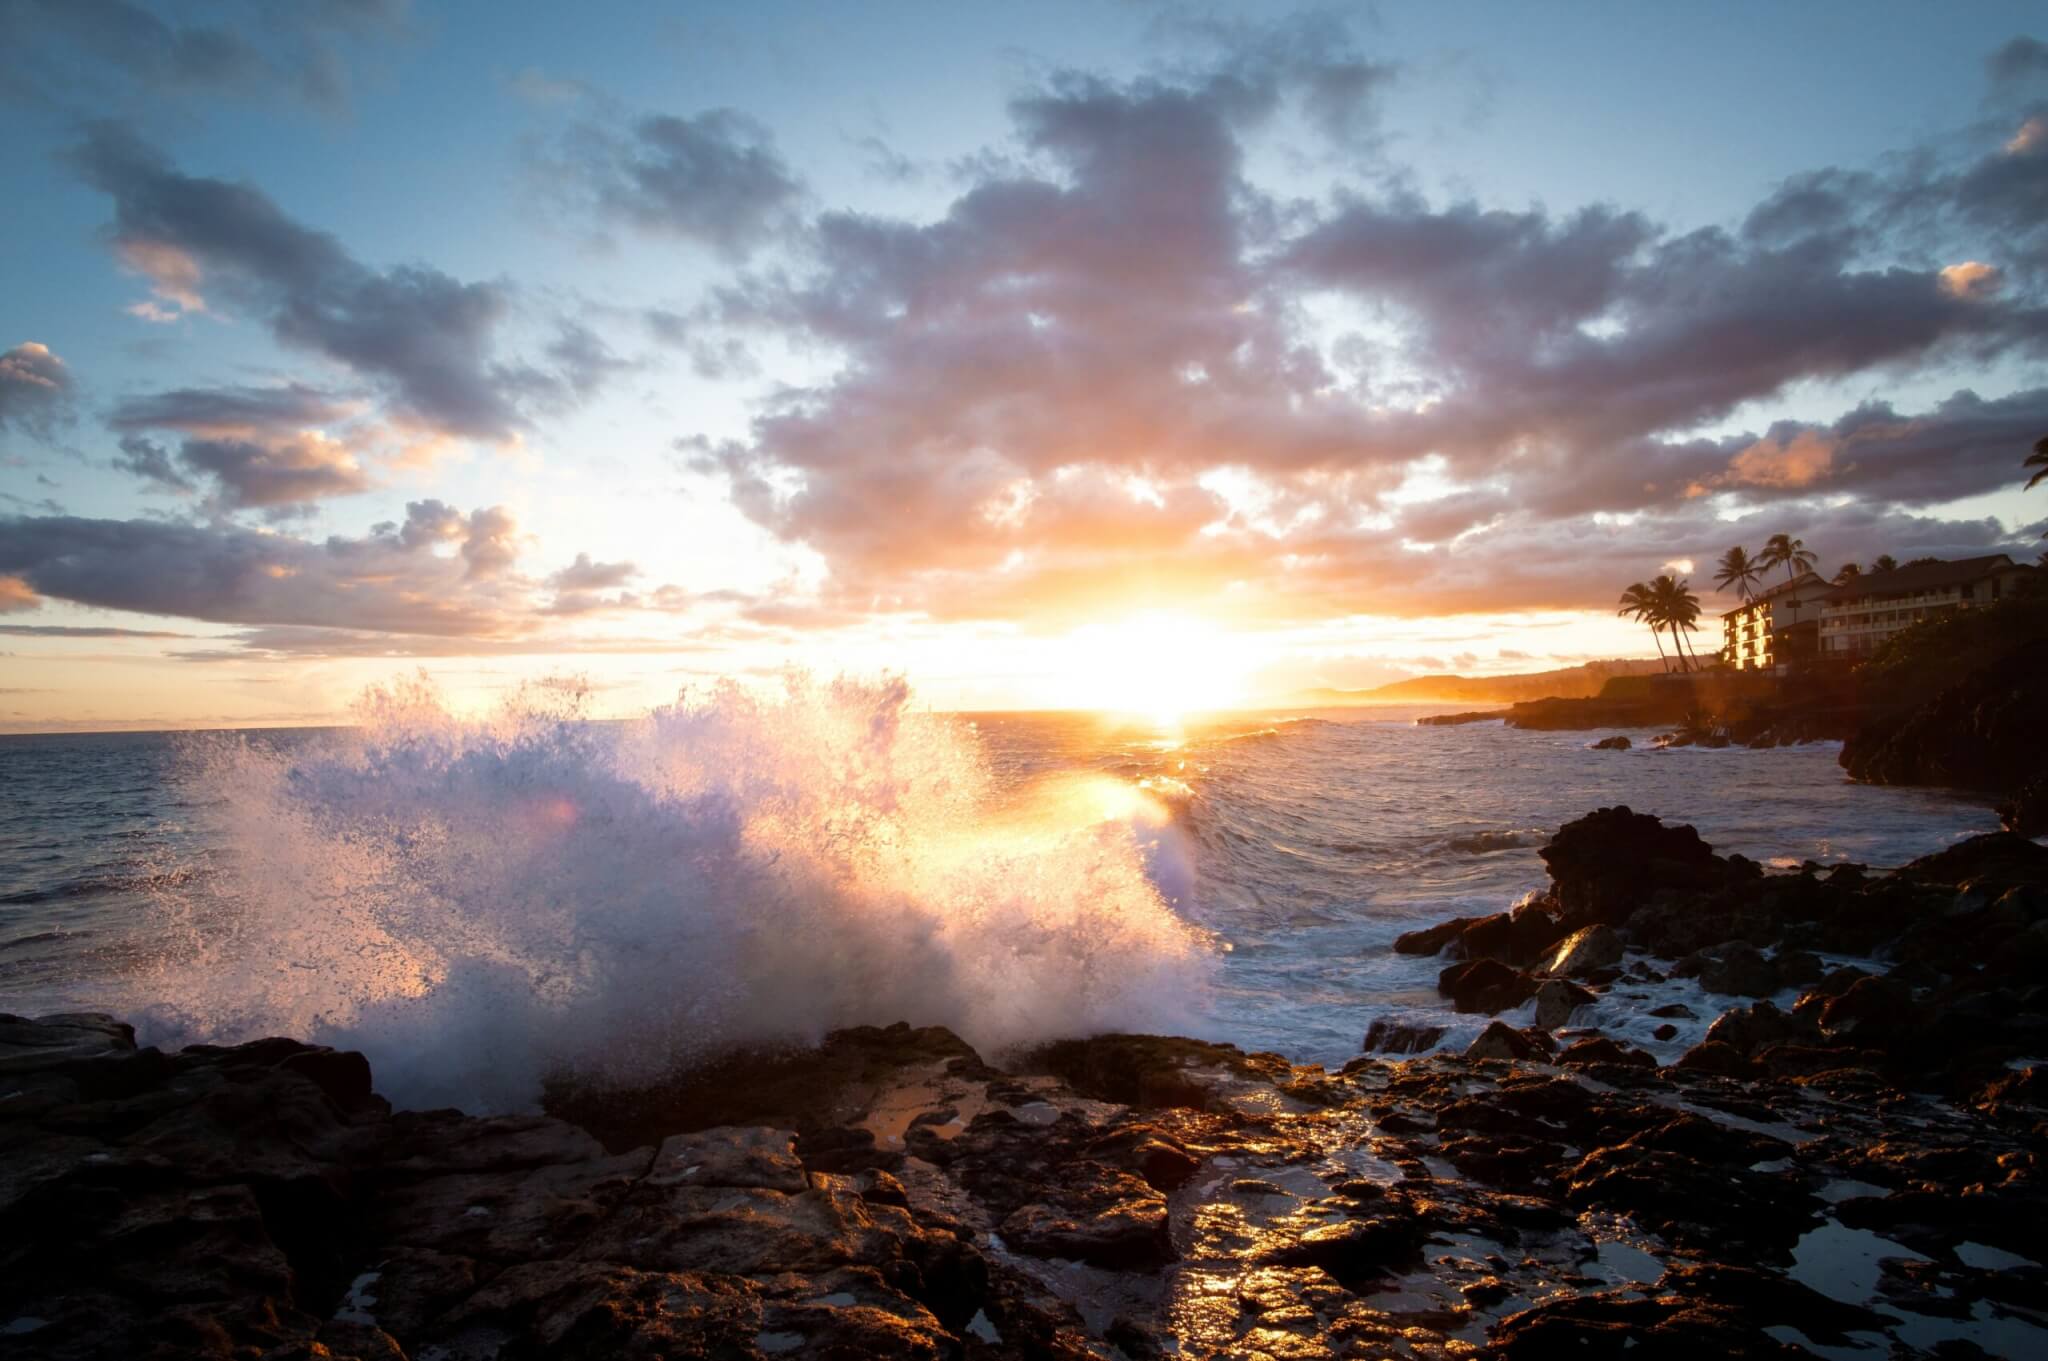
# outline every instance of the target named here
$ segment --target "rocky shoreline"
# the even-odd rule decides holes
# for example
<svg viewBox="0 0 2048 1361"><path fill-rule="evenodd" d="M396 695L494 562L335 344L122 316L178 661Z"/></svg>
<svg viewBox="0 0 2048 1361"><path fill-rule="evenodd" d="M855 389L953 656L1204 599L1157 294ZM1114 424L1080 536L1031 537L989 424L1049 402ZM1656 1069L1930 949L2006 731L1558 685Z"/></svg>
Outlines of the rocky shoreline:
<svg viewBox="0 0 2048 1361"><path fill-rule="evenodd" d="M1441 956L1451 1005L1501 1015L1464 1054L1423 1053L1435 1040L1389 1024L1340 1072L1188 1039L1113 1035L1062 1042L993 1063L944 1030L892 1026L837 1032L816 1048L735 1057L647 1092L550 1091L546 1116L390 1111L363 1057L281 1039L160 1054L109 1017L0 1018L0 1357L532 1358L669 1357L1507 1357L2026 1356L2048 1354L2048 1185L2048 850L2007 833L1977 838L1888 874L1848 866L1776 875L1629 809L1605 809L1564 827L1544 850L1552 887L1515 910L1413 932L1397 948ZM1671 1064L1581 1022L1614 996L1684 976L1728 1004L1702 1040Z"/></svg>

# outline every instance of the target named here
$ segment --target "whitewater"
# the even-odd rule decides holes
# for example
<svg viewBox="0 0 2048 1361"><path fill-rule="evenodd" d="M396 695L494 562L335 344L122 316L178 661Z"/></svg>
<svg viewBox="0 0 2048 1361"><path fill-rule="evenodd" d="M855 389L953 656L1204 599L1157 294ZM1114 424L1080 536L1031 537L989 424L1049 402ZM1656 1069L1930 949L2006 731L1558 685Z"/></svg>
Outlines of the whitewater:
<svg viewBox="0 0 2048 1361"><path fill-rule="evenodd" d="M367 1052L384 1091L403 1105L528 1109L550 1077L629 1085L738 1047L811 1042L838 1025L900 1021L949 1026L989 1053L1064 1035L1133 1029L1203 1035L1312 1061L1343 1062L1379 1017L1434 1023L1456 1044L1474 1022L1448 1013L1432 987L1438 963L1392 954L1395 934L1454 914L1499 911L1544 882L1536 850L1559 823L1614 802L1695 824L1716 847L1787 867L1809 860L1892 865L1997 825L1984 803L1934 791L1856 787L1836 769L1834 743L1755 751L1590 751L1597 734L1414 726L1417 709L1232 715L1171 729L1083 714L961 716L930 712L901 680L825 682L794 674L769 691L714 685L628 722L594 722L581 683L532 684L484 717L457 716L425 680L369 692L349 728L308 732L0 738L0 1011L115 1010L161 1045L287 1034ZM1599 1023L1627 1035L1634 1017L1616 1013Z"/></svg>

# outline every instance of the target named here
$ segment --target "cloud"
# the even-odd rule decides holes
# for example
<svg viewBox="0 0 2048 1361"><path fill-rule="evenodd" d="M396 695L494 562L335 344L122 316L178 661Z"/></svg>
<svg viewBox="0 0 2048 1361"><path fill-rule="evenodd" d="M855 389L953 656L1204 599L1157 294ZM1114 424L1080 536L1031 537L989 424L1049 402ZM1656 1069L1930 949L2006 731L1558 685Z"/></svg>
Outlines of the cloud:
<svg viewBox="0 0 2048 1361"><path fill-rule="evenodd" d="M1314 43L1252 37L1210 64L1119 82L1061 72L1011 101L1016 156L983 158L944 211L918 220L827 210L809 228L801 267L738 277L692 320L696 333L764 334L836 359L827 376L772 392L743 439L680 441L693 471L723 473L740 512L827 563L816 608L1057 622L1167 600L1296 617L1491 607L1607 608L1612 587L1674 557L1716 554L1728 514L1767 504L1781 520L1849 530L1818 494L1924 507L2010 484L2017 456L2048 423L2048 390L1984 399L1965 391L1920 412L1867 402L1832 422L1780 423L1756 433L1698 435L1803 386L2036 362L2048 347L2047 275L2027 263L2044 238L2019 207L2048 192L2047 159L1991 146L1894 158L1875 171L1828 168L1785 181L1736 224L1678 230L1616 204L1563 213L1431 200L1401 185L1309 203L1275 201L1247 178L1245 143L1281 110L1311 111L1326 85ZM1923 532L1957 547L2016 542L2001 526Z"/></svg>
<svg viewBox="0 0 2048 1361"><path fill-rule="evenodd" d="M610 589L623 585L639 572L631 562L602 563L592 561L587 553L579 553L571 565L552 574L547 581L558 590L569 591L584 591Z"/></svg>
<svg viewBox="0 0 2048 1361"><path fill-rule="evenodd" d="M0 636L81 639L133 638L138 639L184 639L194 635L174 631L140 630L119 627L31 625L0 625Z"/></svg>
<svg viewBox="0 0 2048 1361"><path fill-rule="evenodd" d="M19 576L0 576L0 614L26 612L39 609L43 603L41 597Z"/></svg>
<svg viewBox="0 0 2048 1361"><path fill-rule="evenodd" d="M297 224L261 191L245 183L185 175L125 127L97 122L70 157L86 182L110 195L114 204L113 245L124 262L149 278L160 300L182 309L211 308L216 294L264 318L277 339L335 360L386 393L400 418L436 433L496 440L508 439L523 422L521 403L534 395L535 371L495 360L496 335L513 305L508 287L497 283L464 283L427 266L407 265L379 272L357 261L333 236ZM552 392L557 381L543 377L539 387Z"/></svg>
<svg viewBox="0 0 2048 1361"><path fill-rule="evenodd" d="M516 524L503 508L480 509L465 516L439 502L415 502L404 525L384 524L360 539L334 536L319 541L235 526L53 516L0 519L0 573L17 578L36 594L89 606L227 624L311 626L456 638L515 634L537 618L532 585L509 570L520 544Z"/></svg>
<svg viewBox="0 0 2048 1361"><path fill-rule="evenodd" d="M26 341L0 353L0 430L10 427L46 438L56 423L68 415L75 385L65 362L42 342Z"/></svg>
<svg viewBox="0 0 2048 1361"><path fill-rule="evenodd" d="M790 230L804 189L779 153L766 127L734 109L712 109L693 116L656 115L640 118L623 130L593 122L579 123L543 161L552 174L587 196L601 216L642 230L696 242L733 261L748 256L769 238Z"/></svg>
<svg viewBox="0 0 2048 1361"><path fill-rule="evenodd" d="M281 98L331 112L346 109L350 94L350 59L371 45L404 35L409 7L405 0L313 0L309 3L274 5L258 0L229 0L208 6L209 15L178 11L168 20L129 0L11 0L0 8L0 98L66 107L103 107L115 100L132 103L142 95L177 98L211 94L246 99Z"/></svg>
<svg viewBox="0 0 2048 1361"><path fill-rule="evenodd" d="M212 486L211 504L218 510L258 509L274 516L299 512L311 502L368 491L373 483L350 443L315 427L347 420L358 407L307 386L292 385L268 388L179 389L125 400L111 414L109 426L124 433L114 465L166 490L190 492L207 482ZM186 435L175 454L139 432L173 429Z"/></svg>

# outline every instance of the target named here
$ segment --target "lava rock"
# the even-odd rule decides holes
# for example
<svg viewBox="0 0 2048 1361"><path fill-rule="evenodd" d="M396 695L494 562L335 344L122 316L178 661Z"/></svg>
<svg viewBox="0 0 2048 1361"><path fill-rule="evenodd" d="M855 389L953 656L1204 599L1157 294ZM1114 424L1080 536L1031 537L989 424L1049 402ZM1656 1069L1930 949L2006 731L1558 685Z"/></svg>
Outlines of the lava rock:
<svg viewBox="0 0 2048 1361"><path fill-rule="evenodd" d="M1462 1013L1480 1012L1491 1014L1517 1006L1534 996L1538 987L1537 979L1525 971L1490 957L1455 964L1443 970L1439 977L1438 991L1453 1001L1456 1010Z"/></svg>
<svg viewBox="0 0 2048 1361"><path fill-rule="evenodd" d="M1597 924L1577 930L1562 941L1543 966L1541 971L1562 976L1582 977L1594 971L1620 964L1624 954L1622 939L1611 927Z"/></svg>

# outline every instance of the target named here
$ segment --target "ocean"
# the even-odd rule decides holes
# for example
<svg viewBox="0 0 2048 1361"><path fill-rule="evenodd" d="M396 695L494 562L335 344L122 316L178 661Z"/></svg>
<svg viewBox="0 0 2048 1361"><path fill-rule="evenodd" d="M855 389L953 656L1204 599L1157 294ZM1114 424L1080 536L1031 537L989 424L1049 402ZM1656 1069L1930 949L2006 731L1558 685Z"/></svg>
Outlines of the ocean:
<svg viewBox="0 0 2048 1361"><path fill-rule="evenodd" d="M1986 802L1937 791L1856 786L1839 772L1836 743L1768 749L1591 751L1600 733L1524 733L1493 722L1419 727L1420 707L1236 714L1171 726L1084 714L943 715L921 710L902 685L794 682L778 697L721 689L628 723L585 720L577 698L537 687L486 721L452 717L426 692L386 698L353 729L0 737L0 1011L114 1010L160 1044L291 1034L364 1049L400 1104L523 1109L553 1072L628 1083L734 1045L813 1039L833 1026L898 1021L948 1024L990 1052L1063 1034L1122 1028L1192 1033L1334 1066L1354 1055L1375 1018L1445 1026L1445 1045L1463 1044L1487 1018L1452 1015L1433 990L1440 961L1393 955L1394 936L1451 915L1501 911L1545 882L1537 850L1560 823L1611 803L1694 824L1716 848L1782 867L1810 860L1892 866L1998 825ZM1722 1006L1679 981L1609 993L1588 1021L1672 1058ZM1676 998L1699 1003L1700 1022L1657 1041L1647 1010Z"/></svg>

